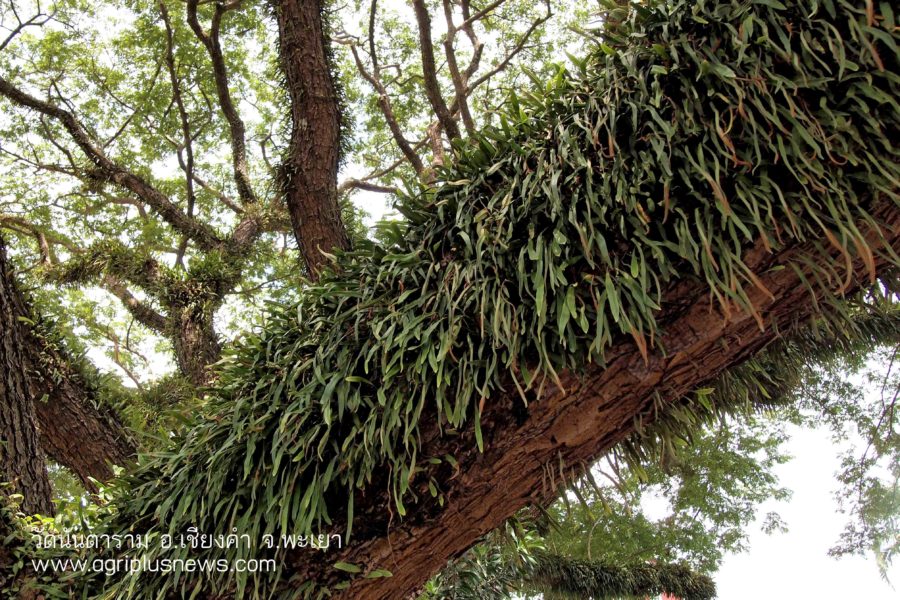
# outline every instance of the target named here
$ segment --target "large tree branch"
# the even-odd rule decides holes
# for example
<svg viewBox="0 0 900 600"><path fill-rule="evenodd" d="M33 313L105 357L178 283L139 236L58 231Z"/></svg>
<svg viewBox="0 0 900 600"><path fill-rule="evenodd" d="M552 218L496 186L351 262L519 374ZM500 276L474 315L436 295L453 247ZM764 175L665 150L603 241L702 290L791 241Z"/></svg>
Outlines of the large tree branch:
<svg viewBox="0 0 900 600"><path fill-rule="evenodd" d="M760 286L747 291L765 326L762 330L756 315L734 309L727 318L703 281L683 280L666 292L657 349L646 356L633 340L623 339L608 352L605 366L591 365L583 373L561 372L560 381L523 412L519 395L514 391L485 403L481 420L485 451L479 454L471 431L461 438L447 439L436 427L422 434L420 456L455 456L459 466L454 477L443 477L444 507L434 500L425 500L398 523L389 513L390 494L379 492L359 499L354 543L333 555L326 564L310 553L295 553L289 563L298 580L334 584L342 577L331 566L337 561L364 566L364 572L384 568L394 575L388 578L357 578L338 598L376 600L404 598L413 593L451 558L456 557L522 507L532 503L544 504L556 497L558 485L630 436L639 424L653 423L658 407L673 403L749 358L793 328L806 325L817 309L804 282L814 280L807 257L816 255L815 244L793 245L773 255L760 243L745 255L746 264L760 277ZM886 199L872 212L883 225L880 232L868 230L865 237L872 247L900 245L900 207ZM852 263L853 288L869 281L870 269L860 258ZM421 498L428 498L427 477L410 482ZM875 269L883 268L888 260L876 258Z"/></svg>
<svg viewBox="0 0 900 600"><path fill-rule="evenodd" d="M112 160L95 143L85 128L72 112L30 95L14 85L4 78L0 76L0 95L4 96L17 105L34 110L57 121L65 128L76 144L95 167L95 174L132 192L152 208L177 231L193 240L201 249L209 250L219 247L222 243L217 234L211 227L188 216L162 193L145 180Z"/></svg>
<svg viewBox="0 0 900 600"><path fill-rule="evenodd" d="M359 72L372 86L378 94L378 104L394 140L398 147L417 173L422 173L425 169L423 162L404 135L394 112L391 100L385 87L377 74L377 66L373 66L372 74L366 69L360 57L355 44L349 43L350 49ZM377 58L372 56L373 65L377 65Z"/></svg>
<svg viewBox="0 0 900 600"><path fill-rule="evenodd" d="M53 373L54 379L45 371L46 367L32 359L32 364L36 370L28 372L39 430L41 446L48 458L69 469L75 474L87 490L96 491L97 487L93 480L108 481L114 476L113 466L128 466L132 461L137 448L114 411L99 400L96 390L75 371ZM66 354L56 354L52 359L55 363L71 359ZM45 347L42 359L47 360Z"/></svg>
<svg viewBox="0 0 900 600"><path fill-rule="evenodd" d="M167 327L167 319L148 305L140 301L127 287L122 281L113 275L105 274L101 282L103 287L119 299L131 315L141 324L159 334L165 334Z"/></svg>
<svg viewBox="0 0 900 600"><path fill-rule="evenodd" d="M179 286L179 278L173 274L170 268L157 261L151 254L135 251L122 244L113 242L100 242L81 251L69 261L60 265L53 275L58 281L71 284L103 281L105 277L110 276L116 280L130 283L138 286L161 302L166 303L173 290Z"/></svg>
<svg viewBox="0 0 900 600"><path fill-rule="evenodd" d="M434 51L431 33L431 18L424 0L412 0L413 7L419 32L419 39L425 91L437 118L448 137L452 140L460 137L460 132L455 120L445 102L440 89L434 57Z"/></svg>
<svg viewBox="0 0 900 600"><path fill-rule="evenodd" d="M198 19L198 0L187 0L187 16L190 27L206 48L211 60L219 105L228 123L231 141L233 171L240 199L245 203L256 202L256 196L251 186L246 153L245 126L235 106L230 94L227 70L220 42L220 31L222 18L227 12L240 7L241 1L226 3L216 2L209 33L204 31Z"/></svg>
<svg viewBox="0 0 900 600"><path fill-rule="evenodd" d="M328 259L323 253L336 248L348 248L350 243L342 222L337 197L337 174L340 151L341 115L323 26L321 1L279 0L274 4L279 33L279 55L291 102L292 127L290 145L279 176L296 238L311 277L316 278Z"/></svg>
<svg viewBox="0 0 900 600"><path fill-rule="evenodd" d="M54 509L52 501L52 489L49 481L43 450L39 441L34 405L28 392L25 346L18 303L19 292L6 261L4 240L0 237L0 478L11 486L0 489L0 494L18 493L22 495L22 509L29 513L52 514Z"/></svg>
<svg viewBox="0 0 900 600"><path fill-rule="evenodd" d="M76 361L50 332L42 327L42 321L33 314L7 266L3 246L0 238L0 269L3 275L3 287L7 292L11 310L16 318L16 324L11 326L20 342L21 362L14 367L26 375L29 403L34 407L41 450L49 458L70 469L82 482L89 491L97 490L91 479L108 480L114 475L110 465L127 465L136 449L116 414L99 400L96 389L76 366Z"/></svg>

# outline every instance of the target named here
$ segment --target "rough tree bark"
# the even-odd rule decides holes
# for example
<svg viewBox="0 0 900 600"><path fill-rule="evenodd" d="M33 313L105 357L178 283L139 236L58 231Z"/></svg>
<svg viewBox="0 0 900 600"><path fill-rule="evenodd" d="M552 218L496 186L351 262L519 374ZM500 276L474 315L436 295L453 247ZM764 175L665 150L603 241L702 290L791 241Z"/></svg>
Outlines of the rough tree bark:
<svg viewBox="0 0 900 600"><path fill-rule="evenodd" d="M194 385L201 387L209 383L213 375L210 366L221 358L221 345L214 329L213 320L214 311L205 311L199 308L188 307L177 311L172 311L178 319L171 326L175 329L170 336L173 342L176 360L179 369Z"/></svg>
<svg viewBox="0 0 900 600"><path fill-rule="evenodd" d="M96 491L96 486L92 479L103 482L113 478L112 466L127 466L132 460L136 451L135 445L126 432L125 427L111 409L96 405L97 399L91 391L72 380L65 379L57 384L48 386L49 398L45 401L39 400L43 395L34 395L34 404L37 417L41 446L47 457L70 470L81 482L88 491Z"/></svg>
<svg viewBox="0 0 900 600"><path fill-rule="evenodd" d="M96 484L91 480L108 481L114 476L112 465L125 466L130 463L136 451L136 447L116 413L99 399L96 389L71 367L70 357L57 347L46 344L28 327L23 327L22 335L25 365L30 397L34 405L41 448L48 458L69 469L81 482L88 491L96 491ZM23 316L30 313L18 312Z"/></svg>
<svg viewBox="0 0 900 600"><path fill-rule="evenodd" d="M3 274L3 287L11 306L20 354L17 371L25 377L28 402L33 405L41 450L44 456L71 470L90 492L97 488L91 480L107 481L114 475L110 465L126 466L135 452L135 447L124 426L112 409L103 405L97 395L97 390L72 365L71 357L62 348L39 336L28 323L35 322L36 318L17 286L4 252L0 248L0 268Z"/></svg>
<svg viewBox="0 0 900 600"><path fill-rule="evenodd" d="M26 513L53 514L52 493L43 452L39 444L34 406L29 396L28 385L23 368L25 361L15 298L18 292L4 258L0 258L0 481L11 482L11 492L23 495L21 506ZM5 256L5 244L0 237L0 257Z"/></svg>
<svg viewBox="0 0 900 600"><path fill-rule="evenodd" d="M290 215L294 233L311 278L316 279L327 259L322 253L336 248L343 249L349 247L349 239L341 219L337 193L337 174L340 152L341 115L340 106L327 49L322 16L322 6L320 0L278 0L274 5L279 32L281 64L291 102L292 131L290 144L281 173L281 184Z"/></svg>
<svg viewBox="0 0 900 600"><path fill-rule="evenodd" d="M431 18L424 0L411 0L418 26L420 47L425 91L433 110L436 115L441 126L451 140L455 139L460 137L460 131L452 115L443 98L437 76L437 69L435 64L433 43L431 35Z"/></svg>
<svg viewBox="0 0 900 600"><path fill-rule="evenodd" d="M556 495L560 482L582 469L633 432L637 421L651 422L655 397L670 403L713 380L724 371L745 361L792 327L806 323L815 310L809 292L793 268L778 268L789 263L795 265L810 246L796 245L772 255L761 246L748 251L747 262L774 297L755 289L749 294L766 327L762 330L753 316L737 309L726 319L711 300L704 282L682 281L666 293L661 320L660 346L667 352L651 352L646 363L633 341L622 339L609 352L606 367L592 366L582 374L562 373L562 387L554 388L523 412L517 393L488 401L481 421L486 452L478 454L473 435L448 440L437 431L423 433L422 456L440 456L448 452L459 458L459 472L444 474L446 504L442 509L430 498L415 508L402 522L391 517L390 498L379 491L358 499L353 542L324 562L314 553L294 554L290 567L298 581L311 580L334 585L343 575L331 567L337 560L365 566L366 572L378 568L392 571L392 578L355 578L351 586L336 597L345 599L394 600L410 597L432 575L525 505L549 503ZM887 200L875 213L883 223L883 235L893 248L900 248L900 208ZM868 280L869 273L860 260L854 264L855 287ZM421 498L429 498L427 484L417 479L412 483ZM877 236L869 231L869 241L877 248Z"/></svg>

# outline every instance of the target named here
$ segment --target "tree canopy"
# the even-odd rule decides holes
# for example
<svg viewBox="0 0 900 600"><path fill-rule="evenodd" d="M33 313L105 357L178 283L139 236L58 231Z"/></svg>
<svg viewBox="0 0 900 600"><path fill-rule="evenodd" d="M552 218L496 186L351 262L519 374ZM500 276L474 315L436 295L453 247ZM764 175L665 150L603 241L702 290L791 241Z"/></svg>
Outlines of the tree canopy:
<svg viewBox="0 0 900 600"><path fill-rule="evenodd" d="M170 340L181 375L204 397L191 417L110 484L110 498L90 518L91 532L145 536L150 545L79 550L84 558L274 560L278 568L265 574L217 570L172 577L146 570L62 575L18 570L0 553L10 584L81 597L404 597L421 589L428 577L528 504L543 507L611 450L634 467L649 455L665 457L719 414L771 403L798 384L802 368L817 357L896 338L895 296L900 210L898 31L889 3L859 7L847 1L611 3L598 31L580 31L586 50L514 92L475 93L487 81L518 81L506 67L543 28L547 14L536 15L525 30L491 28L488 8L444 1L446 76L438 77L429 3L418 0L397 35L418 34L395 53L376 39L377 3L369 5L367 38L339 31L318 3L285 0L266 5L187 1L185 5L133 2L124 37L87 24L91 7L65 3L56 14L17 18L0 65L0 93L14 108L2 134L6 155L48 180L21 189L21 197L53 191L54 201L15 200L21 210L0 220L37 249L44 281L101 286L120 300L132 320ZM709 582L677 566L648 564L628 571L540 551L517 575L537 588L557 580L608 581L613 594L665 590L710 598ZM355 145L346 132L354 89L339 77L337 47L376 94L365 108L396 149L368 161L374 172L338 184L338 162ZM257 329L224 347L214 329L216 313L240 286L301 271L283 237L294 234L307 278L278 292ZM381 225L377 241L366 239L340 194L356 187L392 193L405 220ZM266 536L341 534L346 544L332 555L259 545ZM479 77L484 46L474 25L513 45ZM33 547L4 511L12 552L58 554ZM129 335L105 328L121 367L129 371ZM197 529L210 544L167 547L161 542ZM96 51L107 46L134 60L128 69ZM402 125L427 129L419 144L405 139ZM278 87L246 68L268 63ZM476 101L499 107L476 125ZM80 323L101 332L105 326L82 309ZM175 148L177 171L156 164ZM89 227L59 220L69 211ZM251 542L214 544L232 534Z"/></svg>

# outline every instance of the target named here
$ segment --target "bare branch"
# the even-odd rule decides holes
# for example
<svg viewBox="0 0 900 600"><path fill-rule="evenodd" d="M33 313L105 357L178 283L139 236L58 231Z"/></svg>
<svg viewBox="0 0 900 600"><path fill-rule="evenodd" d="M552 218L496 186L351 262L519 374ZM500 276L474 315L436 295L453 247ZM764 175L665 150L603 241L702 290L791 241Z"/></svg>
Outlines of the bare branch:
<svg viewBox="0 0 900 600"><path fill-rule="evenodd" d="M266 148L267 143L272 140L272 135L271 133L261 140L260 141L260 148L262 157L264 162L271 173L275 173L276 169L270 160L267 153Z"/></svg>
<svg viewBox="0 0 900 600"><path fill-rule="evenodd" d="M469 95L480 85L487 81L498 73L506 69L512 60L525 48L528 41L535 31L552 17L552 10L548 1L546 6L547 10L546 14L532 22L530 26L500 63L471 83L468 88Z"/></svg>
<svg viewBox="0 0 900 600"><path fill-rule="evenodd" d="M72 153L64 146L56 140L56 136L52 133L45 116L41 115L39 118L45 139L65 156L70 166L73 173L78 173L80 170L78 166L78 163Z"/></svg>
<svg viewBox="0 0 900 600"><path fill-rule="evenodd" d="M431 19L424 0L412 0L414 10L419 32L419 38L422 61L425 91L431 105L441 125L448 137L452 140L460 137L460 131L445 102L440 90L434 58L434 52L431 34Z"/></svg>
<svg viewBox="0 0 900 600"><path fill-rule="evenodd" d="M61 174L78 178L78 173L74 170L58 164L52 164L39 162L37 157L31 159L0 146L0 152L9 156L15 160L38 170Z"/></svg>
<svg viewBox="0 0 900 600"><path fill-rule="evenodd" d="M413 167L416 172L420 174L426 169L421 159L404 136L392 107L391 101L386 89L379 78L374 74L367 71L360 57L355 44L350 42L349 46L358 70L363 77L373 86L378 94L378 100L379 106L391 133L400 150Z"/></svg>
<svg viewBox="0 0 900 600"><path fill-rule="evenodd" d="M119 336L108 323L105 324L98 321L93 314L80 316L80 319L89 329L95 332L107 340L112 344L112 360L135 384L137 388L143 390L143 386L139 379L130 367L122 355L123 350L131 355L136 356L142 360L145 364L148 364L148 359L135 349L131 347L129 338L131 325L129 325L128 332L124 341ZM132 324L136 319L131 319Z"/></svg>
<svg viewBox="0 0 900 600"><path fill-rule="evenodd" d="M105 149L115 142L127 128L139 112L139 108L135 107L121 125L110 138L105 141L101 146ZM156 69L144 94L145 97L148 97L156 85L159 74L162 68L162 61L157 61ZM124 103L113 95L111 91L107 88L105 91L117 102L124 105Z"/></svg>
<svg viewBox="0 0 900 600"><path fill-rule="evenodd" d="M457 28L464 31L470 28L477 21L485 17L506 2L508 0L496 0L475 13L474 15L469 15L470 7L468 0L463 0L462 3L464 22Z"/></svg>
<svg viewBox="0 0 900 600"><path fill-rule="evenodd" d="M338 187L338 193L341 194L353 189L358 189L373 192L380 193L395 194L399 193L398 188L391 186L387 186L374 183L360 179L348 179L340 184Z"/></svg>
<svg viewBox="0 0 900 600"><path fill-rule="evenodd" d="M371 0L369 19L368 39L370 50L370 55L373 67L372 72L376 78L380 78L380 68L378 62L375 39L376 28L375 27L377 15L377 0Z"/></svg>
<svg viewBox="0 0 900 600"><path fill-rule="evenodd" d="M215 196L222 203L237 214L243 214L245 210L222 192L214 187L204 179L195 173L193 173L192 176L194 181L204 189Z"/></svg>
<svg viewBox="0 0 900 600"><path fill-rule="evenodd" d="M473 24L474 20L471 14L471 10L469 0L461 0L461 8L464 21L459 27L468 37L473 48L473 54L469 64L465 72L465 82L468 89L468 82L477 71L479 67L484 48L484 43L480 40L475 31Z"/></svg>
<svg viewBox="0 0 900 600"><path fill-rule="evenodd" d="M201 176L193 168L192 175L192 180L205 190L214 196L227 207L237 214L244 214L245 210L231 198L219 189L214 186ZM159 135L174 148L181 169L186 171L186 164L182 155L183 145L164 132L154 127Z"/></svg>
<svg viewBox="0 0 900 600"><path fill-rule="evenodd" d="M140 201L126 196L122 196L114 195L102 190L97 193L102 197L105 202L123 206L132 206L136 208L141 219L147 219L148 215L144 206ZM90 212L96 212L96 208L94 210ZM80 195L87 197L83 194Z"/></svg>
<svg viewBox="0 0 900 600"><path fill-rule="evenodd" d="M389 165L383 168L375 170L364 177L360 179L366 182L384 177L397 169L406 163L407 159L405 157L395 161ZM413 151L417 152L423 148L429 141L427 137L412 146Z"/></svg>
<svg viewBox="0 0 900 600"><path fill-rule="evenodd" d="M444 12L448 30L443 42L448 65L455 92L455 103L458 107L464 125L468 134L471 135L475 133L475 124L470 112L467 100L467 82L461 73L458 66L454 44L457 29L454 25L453 18L453 8L450 0L443 0Z"/></svg>
<svg viewBox="0 0 900 600"><path fill-rule="evenodd" d="M17 21L17 26L13 28L4 40L0 44L0 51L3 51L25 28L35 26L39 27L47 23L53 19L55 15L55 11L49 14L44 14L38 5L38 12L27 20L22 21L15 9L15 1L11 5Z"/></svg>
<svg viewBox="0 0 900 600"><path fill-rule="evenodd" d="M0 227L14 228L18 231L29 234L35 237L41 249L42 256L42 260L52 258L53 254L49 247L50 243L60 246L73 253L81 250L68 238L56 232L51 231L32 222L20 216L5 214L0 214Z"/></svg>
<svg viewBox="0 0 900 600"><path fill-rule="evenodd" d="M123 304L128 311L138 322L157 333L165 335L167 326L167 320L164 316L136 298L122 281L113 275L105 274L101 282L102 286L122 301Z"/></svg>
<svg viewBox="0 0 900 600"><path fill-rule="evenodd" d="M441 127L439 122L435 120L427 129L427 138L429 141L432 149L433 159L433 163L438 166L443 166L446 160L444 151L443 140L440 134Z"/></svg>
<svg viewBox="0 0 900 600"><path fill-rule="evenodd" d="M182 145L186 156L182 160L181 151L178 152L178 160L185 174L185 181L187 201L187 215L192 218L196 200L194 189L194 160L191 130L188 116L181 93L181 87L174 55L174 35L168 11L164 2L160 1L159 6L160 12L166 31L166 49L165 58L172 88L173 100L178 110L182 133ZM183 267L183 259L188 243L187 238L183 238L180 244L176 258L176 264Z"/></svg>
<svg viewBox="0 0 900 600"><path fill-rule="evenodd" d="M138 389L143 391L144 387L139 379L136 375L122 358L120 350L120 342L117 336L112 331L108 330L105 336L113 345L113 353L112 360L135 384Z"/></svg>
<svg viewBox="0 0 900 600"><path fill-rule="evenodd" d="M230 93L226 66L220 43L220 27L223 16L229 11L240 7L241 1L237 0L228 4L216 3L209 33L205 32L199 22L197 12L199 0L187 0L187 16L190 27L206 48L212 62L214 78L220 107L229 125L231 139L233 171L240 199L244 204L256 202L257 198L252 188L248 171L246 152L245 127L234 105Z"/></svg>

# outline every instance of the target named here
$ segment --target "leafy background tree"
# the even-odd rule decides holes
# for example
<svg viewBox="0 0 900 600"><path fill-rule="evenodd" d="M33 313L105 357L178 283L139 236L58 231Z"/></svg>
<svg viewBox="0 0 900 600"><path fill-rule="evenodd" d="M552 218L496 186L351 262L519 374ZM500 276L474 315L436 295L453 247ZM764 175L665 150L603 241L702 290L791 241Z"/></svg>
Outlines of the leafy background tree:
<svg viewBox="0 0 900 600"><path fill-rule="evenodd" d="M700 573L716 573L726 555L748 551L747 536L755 520L764 532L776 535L787 527L777 512L758 515L758 506L766 500L790 500L790 484L774 477L776 466L792 459L786 452L789 440L786 425L827 430L838 448L843 446L834 502L846 516L844 532L828 553L836 558L851 554L871 556L885 580L897 551L898 521L897 433L896 402L900 386L895 363L898 348L893 324L882 330L889 345L849 347L802 365L790 387L766 409L716 421L692 439L652 457L649 462L635 462L617 451L593 466L586 476L567 485L559 501L536 519L533 510L510 522L506 534L495 533L431 581L424 597L476 598L487 588L495 598L528 597L535 588L547 598L566 591L549 581L528 577L528 569L545 557L542 553L594 562L600 568L682 561Z"/></svg>

